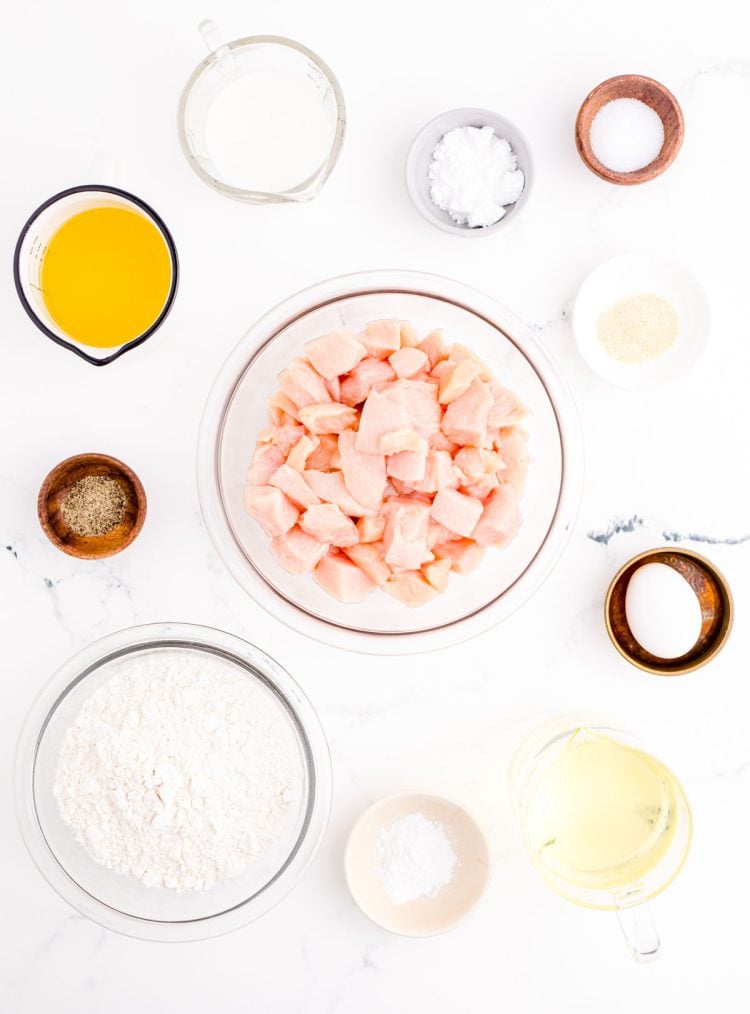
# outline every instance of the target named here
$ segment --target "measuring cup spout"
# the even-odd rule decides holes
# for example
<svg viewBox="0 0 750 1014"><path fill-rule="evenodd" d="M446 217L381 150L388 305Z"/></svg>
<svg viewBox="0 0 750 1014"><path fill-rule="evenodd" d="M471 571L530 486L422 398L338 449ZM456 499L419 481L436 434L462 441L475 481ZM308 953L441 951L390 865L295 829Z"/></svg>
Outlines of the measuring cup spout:
<svg viewBox="0 0 750 1014"><path fill-rule="evenodd" d="M622 908L617 911L618 919L627 944L634 959L641 963L653 961L659 956L661 947L660 940L651 909L647 902L633 907Z"/></svg>

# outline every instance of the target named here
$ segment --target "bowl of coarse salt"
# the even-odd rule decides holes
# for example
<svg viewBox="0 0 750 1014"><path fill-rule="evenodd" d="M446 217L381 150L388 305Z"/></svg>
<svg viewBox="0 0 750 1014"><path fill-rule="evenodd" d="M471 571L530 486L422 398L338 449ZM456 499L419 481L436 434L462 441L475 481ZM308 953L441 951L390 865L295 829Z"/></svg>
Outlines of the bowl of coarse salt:
<svg viewBox="0 0 750 1014"><path fill-rule="evenodd" d="M408 152L406 164L406 184L412 202L425 219L444 231L467 236L484 235L516 219L528 196L532 178L532 166L529 148L519 129L510 121L494 111L478 108L461 108L442 113L426 124L416 136Z"/></svg>
<svg viewBox="0 0 750 1014"><path fill-rule="evenodd" d="M331 804L331 765L325 735L309 702L287 672L261 650L228 633L190 624L164 623L121 630L87 646L59 669L33 703L19 739L15 772L16 813L24 842L38 869L59 895L82 914L105 927L140 939L179 942L216 937L249 923L274 907L297 883L314 856L326 826Z"/></svg>
<svg viewBox="0 0 750 1014"><path fill-rule="evenodd" d="M659 386L684 374L694 365L707 344L710 328L710 307L702 286L689 270L680 263L658 255L634 252L617 256L598 266L582 284L575 299L572 316L573 333L580 353L590 367L604 379L622 388L642 390Z"/></svg>

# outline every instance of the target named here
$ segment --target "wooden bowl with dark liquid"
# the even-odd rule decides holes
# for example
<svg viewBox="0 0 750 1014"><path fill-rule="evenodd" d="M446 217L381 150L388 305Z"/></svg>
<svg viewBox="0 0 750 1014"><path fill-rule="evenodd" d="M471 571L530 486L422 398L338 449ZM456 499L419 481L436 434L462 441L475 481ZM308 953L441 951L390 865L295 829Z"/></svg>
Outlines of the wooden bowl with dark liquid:
<svg viewBox="0 0 750 1014"><path fill-rule="evenodd" d="M39 491L37 507L41 527L53 545L67 554L82 559L92 560L104 558L117 554L131 544L140 532L146 517L147 505L145 492L139 478L126 464L105 454L88 453L74 456L62 461L47 475ZM87 476L105 476L116 480L122 489L126 503L123 519L112 529L103 535L82 536L74 532L64 520L61 510L62 502L77 482Z"/></svg>
<svg viewBox="0 0 750 1014"><path fill-rule="evenodd" d="M644 671L655 675L672 676L690 673L707 664L723 647L732 627L734 607L731 592L725 578L711 562L693 551L663 547L642 553L628 561L616 574L609 587L605 601L605 622L610 639L619 653L630 663ZM659 563L672 567L686 579L699 600L702 617L701 630L695 645L686 653L678 658L664 659L647 652L634 637L628 624L625 607L628 585L635 571L650 563Z"/></svg>

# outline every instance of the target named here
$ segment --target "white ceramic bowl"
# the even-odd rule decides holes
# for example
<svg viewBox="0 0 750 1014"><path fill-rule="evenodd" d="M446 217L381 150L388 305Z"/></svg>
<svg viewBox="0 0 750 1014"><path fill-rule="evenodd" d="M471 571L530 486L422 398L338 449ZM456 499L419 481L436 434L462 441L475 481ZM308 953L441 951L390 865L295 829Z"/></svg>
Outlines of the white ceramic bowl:
<svg viewBox="0 0 750 1014"><path fill-rule="evenodd" d="M452 110L442 113L427 123L416 136L408 152L406 164L406 180L408 192L417 210L430 222L444 231L465 236L477 236L489 234L505 226L516 219L528 197L532 181L532 163L528 144L518 128L509 120L491 110L470 107ZM497 136L508 140L517 159L518 167L523 171L525 179L524 189L516 202L506 206L505 215L497 222L485 227L473 227L456 223L447 211L440 209L432 200L430 194L429 168L434 148L447 132L458 127L469 126L481 127L486 125L493 127Z"/></svg>
<svg viewBox="0 0 750 1014"><path fill-rule="evenodd" d="M304 635L339 647L377 654L398 654L439 649L481 633L508 616L538 588L559 558L571 532L578 506L582 479L582 440L575 407L560 373L532 333L500 304L475 290L445 278L402 271L380 271L331 279L289 298L258 321L242 339L221 370L208 399L200 431L197 462L199 495L205 522L219 554L237 580L263 608ZM258 432L267 425L267 399L276 390L277 377L308 340L343 325L359 332L368 321L388 316L412 321L422 335L443 326L447 342L460 341L473 349L530 408L527 425L532 462L521 508L525 519L517 538L504 550L488 550L482 565L469 575L452 574L447 591L413 610L378 589L360 604L344 604L331 597L307 575L289 575L275 560L261 526L246 513L242 496Z"/></svg>
<svg viewBox="0 0 750 1014"><path fill-rule="evenodd" d="M636 390L652 388L681 376L693 366L707 344L710 328L710 308L703 288L694 276L680 263L654 254L633 252L621 255L604 262L591 273L582 285L576 297L572 317L573 332L579 351L590 367L604 379L620 387ZM680 319L680 333L673 347L653 362L642 364L624 364L611 357L599 342L596 329L599 316L619 300L640 293L654 293L667 299L674 307Z"/></svg>

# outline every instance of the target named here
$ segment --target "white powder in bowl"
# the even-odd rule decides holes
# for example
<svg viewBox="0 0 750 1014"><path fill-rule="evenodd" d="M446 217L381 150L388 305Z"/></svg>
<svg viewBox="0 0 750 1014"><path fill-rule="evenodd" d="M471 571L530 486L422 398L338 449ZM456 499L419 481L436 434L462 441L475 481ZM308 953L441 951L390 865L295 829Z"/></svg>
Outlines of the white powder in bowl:
<svg viewBox="0 0 750 1014"><path fill-rule="evenodd" d="M394 905L401 905L425 897L434 897L451 882L457 861L457 857L441 823L427 819L422 813L416 812L401 818L388 827L381 830L376 842L376 854L378 861L378 871L388 897Z"/></svg>
<svg viewBox="0 0 750 1014"><path fill-rule="evenodd" d="M121 661L119 671L87 699L64 737L53 789L62 818L96 862L145 884L179 891L206 890L239 875L278 841L291 803L303 777L295 737L281 706L253 679L222 660L202 652L172 649Z"/></svg>
<svg viewBox="0 0 750 1014"><path fill-rule="evenodd" d="M496 136L493 126L465 126L448 131L441 139L433 151L428 173L430 181L430 196L435 205L448 213L457 224L472 227L486 227L498 221L506 214L505 207L516 202L521 195L525 182L524 175L517 165L517 160L509 142Z"/></svg>
<svg viewBox="0 0 750 1014"><path fill-rule="evenodd" d="M605 166L615 172L627 173L639 170L650 164L659 154L664 142L664 125L658 113L644 102L633 98L619 98L606 103L595 115L590 128L590 144L596 158Z"/></svg>

